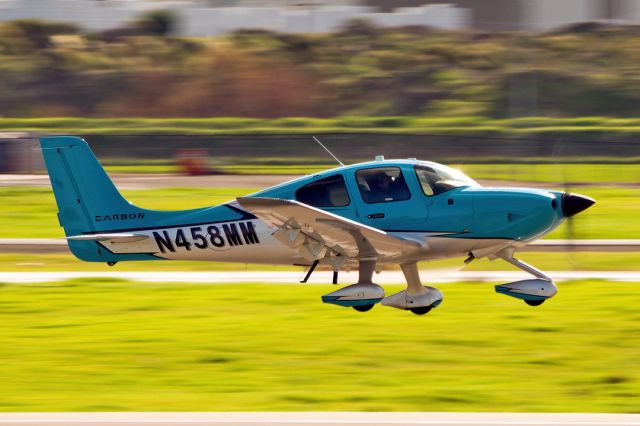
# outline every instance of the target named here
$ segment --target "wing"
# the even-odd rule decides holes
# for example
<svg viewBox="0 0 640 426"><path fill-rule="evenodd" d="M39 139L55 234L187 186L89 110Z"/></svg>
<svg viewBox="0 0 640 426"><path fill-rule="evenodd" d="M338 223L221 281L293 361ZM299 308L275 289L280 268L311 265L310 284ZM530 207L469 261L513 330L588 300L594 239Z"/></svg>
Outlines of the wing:
<svg viewBox="0 0 640 426"><path fill-rule="evenodd" d="M273 236L290 247L295 248L306 258L315 259L343 257L361 259L395 258L414 252L423 247L419 242L392 236L385 232L293 200L251 197L237 198L240 205L271 226L277 228Z"/></svg>

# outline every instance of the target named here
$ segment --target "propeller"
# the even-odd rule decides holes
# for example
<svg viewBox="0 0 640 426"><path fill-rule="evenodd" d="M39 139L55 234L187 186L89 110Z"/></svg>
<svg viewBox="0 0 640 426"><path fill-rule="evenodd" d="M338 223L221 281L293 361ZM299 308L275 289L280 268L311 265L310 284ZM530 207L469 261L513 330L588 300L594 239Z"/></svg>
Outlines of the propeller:
<svg viewBox="0 0 640 426"><path fill-rule="evenodd" d="M562 139L558 138L555 143L552 155L552 160L556 167L560 175L560 181L562 184L564 193L562 197L561 204L562 211L565 217L565 239L567 242L567 258L571 266L575 267L577 266L574 255L575 251L575 247L574 243L576 239L575 215L586 209L595 203L594 199L573 193L571 190L570 180L568 179L565 167L560 166L559 158L562 149L564 145Z"/></svg>

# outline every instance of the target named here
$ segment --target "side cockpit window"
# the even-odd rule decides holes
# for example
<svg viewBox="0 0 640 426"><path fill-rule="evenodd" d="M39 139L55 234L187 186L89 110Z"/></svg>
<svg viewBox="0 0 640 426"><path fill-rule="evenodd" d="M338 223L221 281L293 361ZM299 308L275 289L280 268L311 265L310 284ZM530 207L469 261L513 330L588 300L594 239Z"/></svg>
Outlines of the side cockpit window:
<svg viewBox="0 0 640 426"><path fill-rule="evenodd" d="M363 169L356 172L356 178L359 189L363 199L367 203L379 203L406 200L412 197L400 169L396 167L380 167L382 168Z"/></svg>
<svg viewBox="0 0 640 426"><path fill-rule="evenodd" d="M438 168L424 165L420 165L414 167L418 180L425 195L430 196L438 195L453 189L466 186L479 186L477 183L460 172L456 170L442 167Z"/></svg>
<svg viewBox="0 0 640 426"><path fill-rule="evenodd" d="M339 174L323 178L303 186L298 189L295 194L296 200L308 205L316 207L342 207L350 204L350 200L344 179L342 175Z"/></svg>

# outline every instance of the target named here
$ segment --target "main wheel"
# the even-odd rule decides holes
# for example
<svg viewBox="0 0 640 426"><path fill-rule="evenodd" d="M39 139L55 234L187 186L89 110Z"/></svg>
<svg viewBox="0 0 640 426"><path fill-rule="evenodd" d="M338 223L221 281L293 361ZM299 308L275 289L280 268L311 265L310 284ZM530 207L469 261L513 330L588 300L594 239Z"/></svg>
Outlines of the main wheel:
<svg viewBox="0 0 640 426"><path fill-rule="evenodd" d="M432 307L431 306L427 306L425 307L419 307L410 309L411 312L417 315L424 315L431 311Z"/></svg>
<svg viewBox="0 0 640 426"><path fill-rule="evenodd" d="M353 306L354 309L359 312L365 312L371 310L374 306L374 304L369 304L371 305L367 305Z"/></svg>
<svg viewBox="0 0 640 426"><path fill-rule="evenodd" d="M543 299L541 300L524 300L527 305L532 306L539 306L543 304L545 300Z"/></svg>

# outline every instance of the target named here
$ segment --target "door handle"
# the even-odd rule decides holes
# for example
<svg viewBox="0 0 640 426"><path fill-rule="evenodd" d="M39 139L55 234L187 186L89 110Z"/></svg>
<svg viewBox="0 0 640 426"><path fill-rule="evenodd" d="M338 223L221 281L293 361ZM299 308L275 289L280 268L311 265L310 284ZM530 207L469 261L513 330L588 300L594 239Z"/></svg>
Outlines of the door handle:
<svg viewBox="0 0 640 426"><path fill-rule="evenodd" d="M384 218L385 216L385 214L383 213L375 213L373 214L369 214L368 217L369 219L373 219Z"/></svg>

